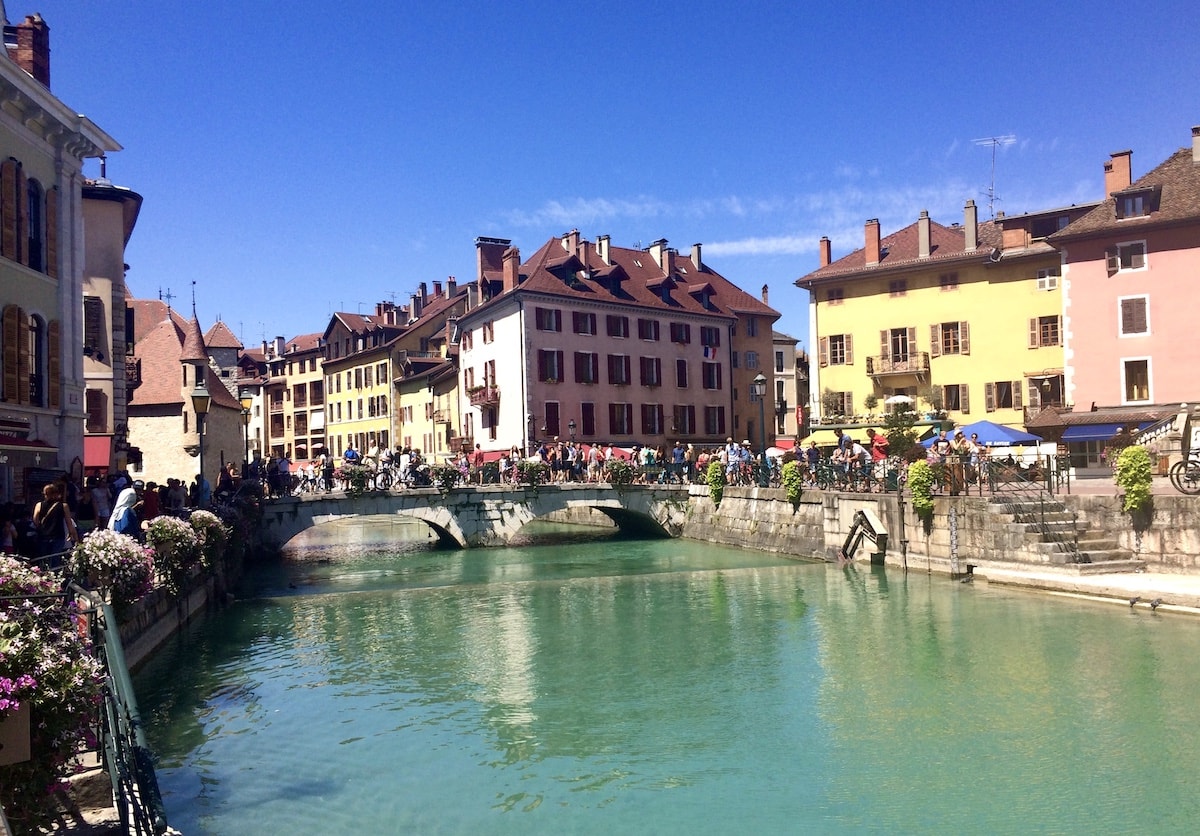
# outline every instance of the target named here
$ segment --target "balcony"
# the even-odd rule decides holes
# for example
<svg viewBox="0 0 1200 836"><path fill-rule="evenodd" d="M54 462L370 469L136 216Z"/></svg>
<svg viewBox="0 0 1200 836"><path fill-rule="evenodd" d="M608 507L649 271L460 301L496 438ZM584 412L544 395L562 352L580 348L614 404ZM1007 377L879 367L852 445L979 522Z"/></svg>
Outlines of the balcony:
<svg viewBox="0 0 1200 836"><path fill-rule="evenodd" d="M492 386L483 386L468 391L471 406L488 406L497 405L499 400L499 388Z"/></svg>
<svg viewBox="0 0 1200 836"><path fill-rule="evenodd" d="M451 411L448 409L436 409L433 413L433 420L435 424L447 424L452 423Z"/></svg>
<svg viewBox="0 0 1200 836"><path fill-rule="evenodd" d="M127 355L125 359L125 379L127 391L137 388L142 382L140 359Z"/></svg>
<svg viewBox="0 0 1200 836"><path fill-rule="evenodd" d="M902 358L879 356L870 356L866 358L866 371L869 376L876 378L899 375L911 375L920 378L928 377L930 366L930 358L928 352L912 352L906 357Z"/></svg>

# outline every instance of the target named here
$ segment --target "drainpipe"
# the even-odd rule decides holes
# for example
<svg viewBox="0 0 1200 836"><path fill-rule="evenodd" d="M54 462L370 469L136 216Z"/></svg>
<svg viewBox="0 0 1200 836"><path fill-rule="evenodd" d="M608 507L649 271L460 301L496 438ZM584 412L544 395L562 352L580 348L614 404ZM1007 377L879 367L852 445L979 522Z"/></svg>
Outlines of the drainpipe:
<svg viewBox="0 0 1200 836"><path fill-rule="evenodd" d="M528 401L527 390L527 378L529 365L528 361L526 336L524 303L523 299L518 298L518 322L521 338L521 356L523 360L523 368L521 378L521 401L525 406L521 413L520 417L523 422L522 435L523 439L522 448L522 457L528 457L530 450L528 433L530 424L528 417L532 412L532 404ZM517 463L513 463L514 468Z"/></svg>

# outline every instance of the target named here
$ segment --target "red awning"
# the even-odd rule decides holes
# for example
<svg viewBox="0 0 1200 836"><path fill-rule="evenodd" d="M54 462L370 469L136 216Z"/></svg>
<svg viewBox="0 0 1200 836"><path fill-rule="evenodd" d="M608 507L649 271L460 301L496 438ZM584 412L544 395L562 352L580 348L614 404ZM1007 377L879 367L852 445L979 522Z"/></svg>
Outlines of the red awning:
<svg viewBox="0 0 1200 836"><path fill-rule="evenodd" d="M795 440L791 438L777 438L774 443L774 446L782 450L789 450L795 448Z"/></svg>
<svg viewBox="0 0 1200 836"><path fill-rule="evenodd" d="M85 435L84 440L84 468L108 471L111 461L112 437L107 435Z"/></svg>

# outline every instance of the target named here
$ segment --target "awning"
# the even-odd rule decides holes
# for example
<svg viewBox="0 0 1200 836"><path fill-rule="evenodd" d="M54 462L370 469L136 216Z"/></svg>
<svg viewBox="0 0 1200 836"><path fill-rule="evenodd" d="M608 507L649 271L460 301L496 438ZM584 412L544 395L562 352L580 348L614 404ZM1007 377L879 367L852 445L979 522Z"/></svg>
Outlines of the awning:
<svg viewBox="0 0 1200 836"><path fill-rule="evenodd" d="M1130 425L1126 423L1106 423L1102 424L1078 425L1067 427L1061 437L1061 442L1080 443L1090 441L1107 441L1112 439L1121 429ZM1153 422L1146 421L1137 423L1136 428L1140 430L1150 426Z"/></svg>
<svg viewBox="0 0 1200 836"><path fill-rule="evenodd" d="M110 466L111 458L112 437L108 435L84 435L84 469L100 469L107 471Z"/></svg>
<svg viewBox="0 0 1200 836"><path fill-rule="evenodd" d="M37 467L54 469L58 463L58 448L39 440L22 438L0 433L0 465L7 465L11 467L33 468Z"/></svg>
<svg viewBox="0 0 1200 836"><path fill-rule="evenodd" d="M777 438L775 442L774 446L782 450L789 450L795 448L795 443L794 439L788 438Z"/></svg>
<svg viewBox="0 0 1200 836"><path fill-rule="evenodd" d="M805 447L809 446L811 442L816 442L818 447L832 447L838 445L838 438L833 430L819 430L812 433L800 442L800 447Z"/></svg>

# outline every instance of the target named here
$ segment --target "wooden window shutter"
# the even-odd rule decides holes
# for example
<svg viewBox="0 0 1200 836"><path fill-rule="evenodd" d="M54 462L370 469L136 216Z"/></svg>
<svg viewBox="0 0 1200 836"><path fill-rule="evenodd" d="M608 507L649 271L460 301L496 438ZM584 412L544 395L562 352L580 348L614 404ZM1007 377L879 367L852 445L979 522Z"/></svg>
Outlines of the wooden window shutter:
<svg viewBox="0 0 1200 836"><path fill-rule="evenodd" d="M716 389L722 389L722 366L719 364L715 364L716 374Z"/></svg>
<svg viewBox="0 0 1200 836"><path fill-rule="evenodd" d="M538 376L538 380L543 381L547 379L547 358L545 350L538 351L538 367L537 372Z"/></svg>
<svg viewBox="0 0 1200 836"><path fill-rule="evenodd" d="M1035 379L1029 379L1027 382L1027 402L1031 408L1036 408L1040 406L1040 394L1039 381Z"/></svg>
<svg viewBox="0 0 1200 836"><path fill-rule="evenodd" d="M564 353L561 349L554 352L554 376L561 382L565 382L565 374Z"/></svg>
<svg viewBox="0 0 1200 836"><path fill-rule="evenodd" d="M19 350L19 322L22 316L21 309L16 305L9 305L4 308L2 325L3 355L3 397L5 401L18 402L20 393L18 360Z"/></svg>
<svg viewBox="0 0 1200 836"><path fill-rule="evenodd" d="M970 354L970 338L969 325L967 321L960 321L959 326L960 353L964 355Z"/></svg>
<svg viewBox="0 0 1200 836"><path fill-rule="evenodd" d="M959 388L960 394L960 411L964 414L969 414L970 410L969 405L969 388L967 384L960 384Z"/></svg>
<svg viewBox="0 0 1200 836"><path fill-rule="evenodd" d="M30 379L31 371L31 359L29 349L29 325L28 316L21 310L17 322L17 338L18 374L16 403L29 403L31 391Z"/></svg>
<svg viewBox="0 0 1200 836"><path fill-rule="evenodd" d="M844 343L845 365L853 365L853 335L848 333L844 335Z"/></svg>
<svg viewBox="0 0 1200 836"><path fill-rule="evenodd" d="M48 347L47 356L47 370L46 393L49 408L59 408L61 395L61 328L58 320L53 320L48 323L47 334Z"/></svg>
<svg viewBox="0 0 1200 836"><path fill-rule="evenodd" d="M828 366L829 360L829 337L821 337L819 340L819 366L823 368Z"/></svg>
<svg viewBox="0 0 1200 836"><path fill-rule="evenodd" d="M881 353L881 358L885 361L889 360L891 355L890 332L886 330L880 331Z"/></svg>
<svg viewBox="0 0 1200 836"><path fill-rule="evenodd" d="M1063 325L1062 316L1058 315L1056 318L1056 334L1057 336L1056 345L1063 345Z"/></svg>
<svg viewBox="0 0 1200 836"><path fill-rule="evenodd" d="M1029 320L1029 331L1028 348L1032 349L1039 347L1040 339L1038 323L1038 319L1036 317Z"/></svg>
<svg viewBox="0 0 1200 836"><path fill-rule="evenodd" d="M649 379L649 358L645 357L639 357L640 384L644 386L648 385Z"/></svg>
<svg viewBox="0 0 1200 836"><path fill-rule="evenodd" d="M589 382L587 372L587 354L580 352L575 352L574 356L575 374L575 381L578 383L585 383Z"/></svg>
<svg viewBox="0 0 1200 836"><path fill-rule="evenodd" d="M931 357L936 357L940 356L941 350L941 328L940 324L932 324L930 327L930 353Z"/></svg>
<svg viewBox="0 0 1200 836"><path fill-rule="evenodd" d="M1021 381L1012 381L1013 401L1013 409L1020 409L1023 407Z"/></svg>
<svg viewBox="0 0 1200 836"><path fill-rule="evenodd" d="M617 367L618 356L611 355L607 355L608 373L608 384L614 384L618 382Z"/></svg>
<svg viewBox="0 0 1200 836"><path fill-rule="evenodd" d="M616 435L619 431L618 426L618 412L620 405L616 403L609 403L609 432Z"/></svg>
<svg viewBox="0 0 1200 836"><path fill-rule="evenodd" d="M17 164L15 160L9 159L0 164L0 255L11 260L17 260L18 254L17 244L19 203L16 185L17 177Z"/></svg>
<svg viewBox="0 0 1200 836"><path fill-rule="evenodd" d="M28 203L28 180L22 167L18 165L16 171L15 195L17 210L16 248L17 252L15 258L24 265L29 266L29 251L28 240L29 226Z"/></svg>
<svg viewBox="0 0 1200 836"><path fill-rule="evenodd" d="M985 410L988 412L994 412L996 408L996 400L995 383L989 382L985 384Z"/></svg>
<svg viewBox="0 0 1200 836"><path fill-rule="evenodd" d="M907 330L907 347L909 355L912 356L917 353L917 338L916 333L917 329L914 327L909 327Z"/></svg>
<svg viewBox="0 0 1200 836"><path fill-rule="evenodd" d="M58 201L59 193L57 187L47 190L45 197L46 203L44 225L45 223L45 274L52 278L58 278Z"/></svg>
<svg viewBox="0 0 1200 836"><path fill-rule="evenodd" d="M853 414L854 410L854 400L852 391L845 391L843 394L843 407L844 413L848 416Z"/></svg>

